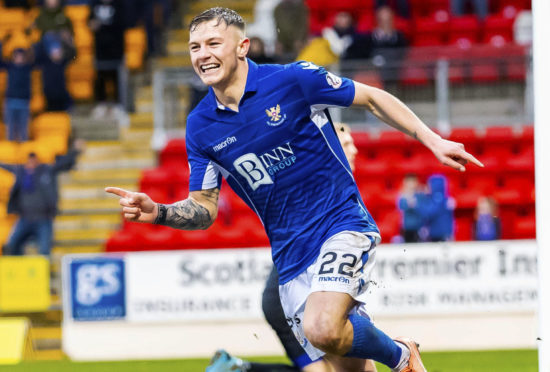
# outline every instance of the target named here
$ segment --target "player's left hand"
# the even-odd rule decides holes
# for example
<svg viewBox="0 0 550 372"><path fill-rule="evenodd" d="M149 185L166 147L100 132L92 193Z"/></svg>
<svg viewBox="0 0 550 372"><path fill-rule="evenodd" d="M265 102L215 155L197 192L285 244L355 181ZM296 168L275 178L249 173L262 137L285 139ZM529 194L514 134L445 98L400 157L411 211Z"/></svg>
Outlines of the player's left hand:
<svg viewBox="0 0 550 372"><path fill-rule="evenodd" d="M463 172L466 170L465 165L469 162L473 163L480 167L485 167L482 163L472 155L466 151L463 144L447 140L441 138L430 147L436 157L442 164Z"/></svg>

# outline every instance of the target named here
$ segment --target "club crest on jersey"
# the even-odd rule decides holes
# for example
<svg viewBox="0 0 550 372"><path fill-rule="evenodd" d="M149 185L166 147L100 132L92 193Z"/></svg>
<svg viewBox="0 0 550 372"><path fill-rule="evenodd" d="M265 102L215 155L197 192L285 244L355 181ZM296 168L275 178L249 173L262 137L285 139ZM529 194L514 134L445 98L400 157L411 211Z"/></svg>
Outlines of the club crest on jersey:
<svg viewBox="0 0 550 372"><path fill-rule="evenodd" d="M326 76L326 80L327 82L332 88L337 89L342 85L342 79L339 77L335 75L330 72L327 72Z"/></svg>
<svg viewBox="0 0 550 372"><path fill-rule="evenodd" d="M265 122L271 126L277 126L281 124L285 121L286 117L286 113L281 115L281 111L279 103L275 106L265 110L266 113L270 120Z"/></svg>

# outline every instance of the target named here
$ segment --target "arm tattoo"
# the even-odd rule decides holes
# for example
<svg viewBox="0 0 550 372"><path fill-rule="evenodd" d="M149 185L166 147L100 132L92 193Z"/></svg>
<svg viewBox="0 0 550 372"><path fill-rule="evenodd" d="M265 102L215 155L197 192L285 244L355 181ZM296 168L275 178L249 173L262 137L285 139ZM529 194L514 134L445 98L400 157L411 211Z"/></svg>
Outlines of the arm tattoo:
<svg viewBox="0 0 550 372"><path fill-rule="evenodd" d="M191 230L206 229L215 221L210 214L209 210L191 198L189 198L170 205L159 204L159 214L155 223L165 225L174 228L185 230ZM216 207L219 193L219 189L213 189L211 190L203 190L200 195L204 197L206 202L213 203ZM161 212L164 208L164 220L161 216Z"/></svg>
<svg viewBox="0 0 550 372"><path fill-rule="evenodd" d="M167 206L164 204L158 203L158 214L154 222L154 224L158 224L162 225L165 224L167 212Z"/></svg>

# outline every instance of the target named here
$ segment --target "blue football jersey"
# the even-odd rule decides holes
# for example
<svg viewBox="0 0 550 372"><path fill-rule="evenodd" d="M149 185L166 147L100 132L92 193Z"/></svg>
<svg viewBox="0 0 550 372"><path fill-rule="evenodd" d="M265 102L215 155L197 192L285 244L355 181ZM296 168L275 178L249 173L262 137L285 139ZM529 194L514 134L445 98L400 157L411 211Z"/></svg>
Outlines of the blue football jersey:
<svg viewBox="0 0 550 372"><path fill-rule="evenodd" d="M222 175L231 187L256 213L263 223L272 247L272 256L282 284L297 276L315 261L322 245L329 237L342 231L349 230L379 235L377 227L362 201L351 171L326 108L338 106L345 107L352 105L356 88L351 80L339 77L309 62L299 62L286 65L257 65L248 59L249 70L245 90L236 113L218 102L212 89L188 116L186 140L190 171L190 191L220 187Z"/></svg>

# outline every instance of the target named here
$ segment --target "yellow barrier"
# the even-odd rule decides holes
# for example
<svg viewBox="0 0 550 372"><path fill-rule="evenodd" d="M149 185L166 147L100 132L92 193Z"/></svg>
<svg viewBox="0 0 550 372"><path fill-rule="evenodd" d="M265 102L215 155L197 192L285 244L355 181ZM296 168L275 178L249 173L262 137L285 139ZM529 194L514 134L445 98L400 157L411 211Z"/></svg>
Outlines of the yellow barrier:
<svg viewBox="0 0 550 372"><path fill-rule="evenodd" d="M44 311L49 308L51 299L49 281L50 277L49 270L49 261L44 257L39 256L17 257L7 257L0 257L0 312L9 312Z"/></svg>
<svg viewBox="0 0 550 372"><path fill-rule="evenodd" d="M24 359L32 359L33 352L32 345L29 334L30 329L28 320L25 318L0 318L0 364L15 364Z"/></svg>

